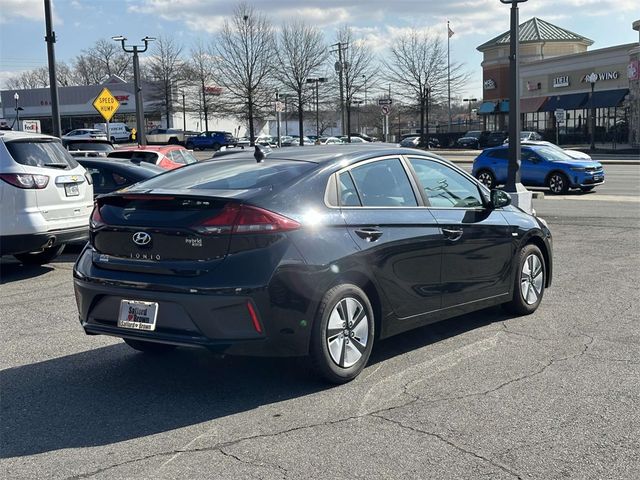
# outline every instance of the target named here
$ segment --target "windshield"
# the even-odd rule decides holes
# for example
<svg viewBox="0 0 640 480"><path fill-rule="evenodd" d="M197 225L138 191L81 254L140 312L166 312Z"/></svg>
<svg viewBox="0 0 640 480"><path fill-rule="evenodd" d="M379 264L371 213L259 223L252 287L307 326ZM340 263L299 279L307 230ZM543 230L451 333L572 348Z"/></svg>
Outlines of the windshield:
<svg viewBox="0 0 640 480"><path fill-rule="evenodd" d="M573 161L573 159L562 150L559 147L558 149L545 146L535 149L536 153L537 153L548 161L561 162Z"/></svg>
<svg viewBox="0 0 640 480"><path fill-rule="evenodd" d="M285 184L289 181L294 180L313 168L316 164L281 160L274 160L267 162L257 163L253 160L222 160L214 162L202 162L187 168L177 169L160 177L148 180L142 184L143 188L182 189L244 190Z"/></svg>
<svg viewBox="0 0 640 480"><path fill-rule="evenodd" d="M77 162L61 144L59 141L44 139L39 140L18 140L5 143L6 147L14 160L20 164L29 166L62 168L74 168L78 166Z"/></svg>

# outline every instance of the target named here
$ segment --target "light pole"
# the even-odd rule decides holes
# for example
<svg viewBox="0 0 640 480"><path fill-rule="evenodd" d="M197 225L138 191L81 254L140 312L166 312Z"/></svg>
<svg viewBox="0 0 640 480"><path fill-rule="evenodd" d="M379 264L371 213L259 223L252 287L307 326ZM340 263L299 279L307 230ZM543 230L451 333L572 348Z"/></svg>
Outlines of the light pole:
<svg viewBox="0 0 640 480"><path fill-rule="evenodd" d="M140 40L145 44L143 46L137 45L125 46L126 37L121 35L112 37L113 40L121 42L122 49L127 53L133 53L134 85L136 105L136 124L138 136L137 138L139 146L146 146L146 130L144 120L144 113L142 91L140 84L140 78L138 54L145 52L148 48L148 43L155 40L155 38L147 36Z"/></svg>
<svg viewBox="0 0 640 480"><path fill-rule="evenodd" d="M315 84L316 102L316 141L320 138L319 125L319 83L323 83L328 80L324 77L316 77L314 78L307 78L306 81L307 84ZM300 132L301 138L302 136L302 132Z"/></svg>
<svg viewBox="0 0 640 480"><path fill-rule="evenodd" d="M181 91L182 97L182 103L183 123L183 132L186 132L186 117L185 98L185 94L184 90Z"/></svg>
<svg viewBox="0 0 640 480"><path fill-rule="evenodd" d="M475 98L466 98L462 101L468 103L468 123L469 127L471 123L471 106L472 102L477 102L477 99Z"/></svg>
<svg viewBox="0 0 640 480"><path fill-rule="evenodd" d="M426 106L425 111L426 119L425 126L426 134L425 138L425 131L422 132L422 137L425 149L429 150L429 98L431 91L431 87L428 83L426 86Z"/></svg>
<svg viewBox="0 0 640 480"><path fill-rule="evenodd" d="M591 88L590 99L590 119L591 139L590 150L593 151L595 150L595 128L596 124L595 120L594 95L594 91L595 85L598 80L598 75L594 72L585 77L586 81L590 83Z"/></svg>
<svg viewBox="0 0 640 480"><path fill-rule="evenodd" d="M509 99L509 134L508 155L509 159L505 189L510 195L514 204L527 212L532 213L532 194L521 183L521 170L520 117L519 50L519 14L518 3L522 3L527 0L499 0L505 4L510 4L510 40L509 73L510 92Z"/></svg>
<svg viewBox="0 0 640 480"><path fill-rule="evenodd" d="M361 133L360 128L360 105L364 103L363 100L355 99L351 101L351 103L357 106L357 130L360 134Z"/></svg>

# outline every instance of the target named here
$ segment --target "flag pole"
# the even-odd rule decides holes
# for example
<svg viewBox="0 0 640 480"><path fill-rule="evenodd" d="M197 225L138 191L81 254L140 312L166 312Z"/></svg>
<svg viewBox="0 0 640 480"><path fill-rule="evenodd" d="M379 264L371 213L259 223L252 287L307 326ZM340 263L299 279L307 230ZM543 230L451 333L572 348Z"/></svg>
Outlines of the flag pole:
<svg viewBox="0 0 640 480"><path fill-rule="evenodd" d="M447 74L448 96L448 132L451 133L451 99L450 78L450 44L451 30L449 25L449 21L447 21Z"/></svg>

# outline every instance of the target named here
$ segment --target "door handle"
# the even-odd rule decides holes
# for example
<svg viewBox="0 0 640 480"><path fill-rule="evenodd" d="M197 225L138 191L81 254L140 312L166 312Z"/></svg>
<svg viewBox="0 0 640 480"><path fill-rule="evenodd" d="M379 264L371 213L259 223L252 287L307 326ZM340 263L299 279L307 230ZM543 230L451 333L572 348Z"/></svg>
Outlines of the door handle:
<svg viewBox="0 0 640 480"><path fill-rule="evenodd" d="M442 228L443 233L447 239L454 242L458 240L462 237L463 233L463 229L452 229Z"/></svg>
<svg viewBox="0 0 640 480"><path fill-rule="evenodd" d="M374 228L363 228L355 230L355 233L361 238L368 242L373 242L380 238L383 234L383 232Z"/></svg>

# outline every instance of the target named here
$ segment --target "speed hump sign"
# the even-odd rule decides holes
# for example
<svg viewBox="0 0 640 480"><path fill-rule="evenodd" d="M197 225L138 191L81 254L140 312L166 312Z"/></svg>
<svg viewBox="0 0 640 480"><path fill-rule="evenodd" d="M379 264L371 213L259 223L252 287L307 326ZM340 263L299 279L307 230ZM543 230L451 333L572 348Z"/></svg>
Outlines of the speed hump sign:
<svg viewBox="0 0 640 480"><path fill-rule="evenodd" d="M115 98L107 88L103 88L99 95L95 99L93 103L94 108L100 113L106 122L109 122L118 109L120 105L119 101Z"/></svg>

